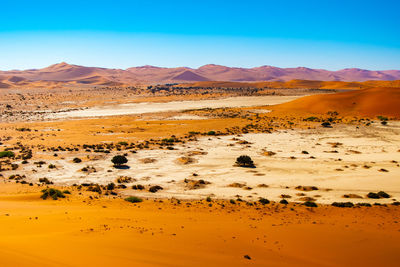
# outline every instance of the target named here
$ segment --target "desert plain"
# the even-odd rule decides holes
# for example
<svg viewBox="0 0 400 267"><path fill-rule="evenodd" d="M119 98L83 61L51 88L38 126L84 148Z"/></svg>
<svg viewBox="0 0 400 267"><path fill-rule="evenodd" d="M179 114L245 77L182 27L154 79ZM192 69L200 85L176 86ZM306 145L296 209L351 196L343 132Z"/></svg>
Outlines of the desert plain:
<svg viewBox="0 0 400 267"><path fill-rule="evenodd" d="M169 266L352 266L397 266L400 259L400 100L400 89L397 82L339 83L335 82L294 81L285 83L255 84L203 82L168 86L168 90L150 87L86 86L66 86L49 90L33 87L0 89L0 179L0 261L3 266ZM121 164L111 162L114 156L122 156L127 160ZM241 156L251 157L251 163L237 160Z"/></svg>

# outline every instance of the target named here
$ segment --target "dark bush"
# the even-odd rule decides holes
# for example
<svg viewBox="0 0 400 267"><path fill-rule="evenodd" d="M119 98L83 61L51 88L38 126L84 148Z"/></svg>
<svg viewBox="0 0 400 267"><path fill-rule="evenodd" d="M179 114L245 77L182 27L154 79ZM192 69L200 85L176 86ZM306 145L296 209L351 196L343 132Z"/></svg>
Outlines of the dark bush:
<svg viewBox="0 0 400 267"><path fill-rule="evenodd" d="M74 164L75 163L79 163L83 161L81 159L76 157L76 158L73 159Z"/></svg>
<svg viewBox="0 0 400 267"><path fill-rule="evenodd" d="M289 202L285 199L283 199L278 203L287 205L288 203Z"/></svg>
<svg viewBox="0 0 400 267"><path fill-rule="evenodd" d="M164 189L160 186L156 185L157 186L152 186L149 188L149 192L156 193L158 191Z"/></svg>
<svg viewBox="0 0 400 267"><path fill-rule="evenodd" d="M331 123L327 122L324 122L320 125L326 128L331 128L331 126L332 128Z"/></svg>
<svg viewBox="0 0 400 267"><path fill-rule="evenodd" d="M112 163L116 166L120 166L128 162L128 160L125 156L121 155L117 155L113 157L111 161L112 161Z"/></svg>
<svg viewBox="0 0 400 267"><path fill-rule="evenodd" d="M59 190L51 188L50 188L40 191L43 193L40 197L44 200L45 200L49 197L50 197L54 200L57 200L59 198L65 198L65 195Z"/></svg>
<svg viewBox="0 0 400 267"><path fill-rule="evenodd" d="M390 195L383 191L380 191L377 193L380 198L390 198Z"/></svg>
<svg viewBox="0 0 400 267"><path fill-rule="evenodd" d="M141 198L133 196L131 196L126 198L125 197L125 201L127 201L133 203L138 203L143 201Z"/></svg>
<svg viewBox="0 0 400 267"><path fill-rule="evenodd" d="M373 206L369 203L358 203L355 205L360 206L370 207Z"/></svg>
<svg viewBox="0 0 400 267"><path fill-rule="evenodd" d="M367 196L369 198L375 199L384 198L389 198L390 196L390 195L383 191L380 191L376 193L372 192L368 193Z"/></svg>
<svg viewBox="0 0 400 267"><path fill-rule="evenodd" d="M246 155L242 155L237 158L235 163L240 167L255 167L254 163L250 157Z"/></svg>
<svg viewBox="0 0 400 267"><path fill-rule="evenodd" d="M334 202L333 201L332 206L344 208L348 207L352 207L355 205L351 202Z"/></svg>
<svg viewBox="0 0 400 267"><path fill-rule="evenodd" d="M271 202L269 200L264 198L260 198L259 201L261 204L266 205L264 204L268 204Z"/></svg>
<svg viewBox="0 0 400 267"><path fill-rule="evenodd" d="M39 178L39 182L41 183L48 184L53 184L53 182L52 182L47 178Z"/></svg>
<svg viewBox="0 0 400 267"><path fill-rule="evenodd" d="M315 202L309 201L307 201L302 204L308 207L317 207L317 204Z"/></svg>
<svg viewBox="0 0 400 267"><path fill-rule="evenodd" d="M133 184L132 189L137 190L142 190L146 188L142 185L134 185Z"/></svg>
<svg viewBox="0 0 400 267"><path fill-rule="evenodd" d="M2 158L6 157L11 158L15 157L15 156L14 152L10 151L1 151L0 154L0 158Z"/></svg>
<svg viewBox="0 0 400 267"><path fill-rule="evenodd" d="M109 183L106 187L107 190L113 190L115 188L115 184L113 183Z"/></svg>
<svg viewBox="0 0 400 267"><path fill-rule="evenodd" d="M88 185L87 191L96 192L100 194L102 193L101 187L97 184L93 184L89 186Z"/></svg>

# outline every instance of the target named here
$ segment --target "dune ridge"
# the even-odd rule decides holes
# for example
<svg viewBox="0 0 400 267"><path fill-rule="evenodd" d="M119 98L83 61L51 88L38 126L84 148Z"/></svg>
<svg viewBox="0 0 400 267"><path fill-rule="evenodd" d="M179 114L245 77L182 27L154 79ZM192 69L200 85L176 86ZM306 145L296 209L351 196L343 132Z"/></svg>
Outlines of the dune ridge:
<svg viewBox="0 0 400 267"><path fill-rule="evenodd" d="M296 113L325 114L328 112L335 111L341 115L358 116L358 115L365 116L374 117L379 115L400 118L400 88L379 87L332 94L322 94L303 97L290 102L277 105L272 108L275 112L290 114Z"/></svg>
<svg viewBox="0 0 400 267"><path fill-rule="evenodd" d="M352 68L335 71L331 71L320 69L312 69L303 67L291 68L281 68L270 66L265 66L250 68L245 68L229 67L212 64L205 65L196 69L185 67L168 68L149 66L134 67L126 69L115 69L95 67L89 67L70 64L63 62L39 69L0 71L0 82L8 84L11 86L21 86L21 83L42 81L51 82L62 82L66 83L75 82L80 82L97 85L106 85L114 83L117 85L123 84L148 83L174 83L208 81L249 82L263 81L274 82L287 82L293 80L331 81L334 82L343 81L350 82L357 81L362 82L371 80L386 81L400 80L400 70L372 71Z"/></svg>

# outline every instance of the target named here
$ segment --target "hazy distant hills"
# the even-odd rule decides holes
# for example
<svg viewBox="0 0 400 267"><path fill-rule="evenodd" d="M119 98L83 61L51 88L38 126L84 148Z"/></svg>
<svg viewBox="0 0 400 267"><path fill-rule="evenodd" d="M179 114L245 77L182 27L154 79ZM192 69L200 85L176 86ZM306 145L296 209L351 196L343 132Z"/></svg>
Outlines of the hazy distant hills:
<svg viewBox="0 0 400 267"><path fill-rule="evenodd" d="M46 86L56 86L60 83L84 84L117 86L120 85L127 85L139 83L174 83L208 81L230 81L234 82L269 81L288 81L296 79L304 80L337 81L398 80L400 79L400 70L373 71L353 68L336 71L331 71L320 69L312 69L303 67L291 68L281 68L270 66L264 66L252 68L240 68L209 64L195 69L186 67L168 68L149 66L134 67L126 69L113 69L93 67L88 67L68 64L64 62L40 69L0 71L0 88L4 88L27 85L38 86L42 84Z"/></svg>

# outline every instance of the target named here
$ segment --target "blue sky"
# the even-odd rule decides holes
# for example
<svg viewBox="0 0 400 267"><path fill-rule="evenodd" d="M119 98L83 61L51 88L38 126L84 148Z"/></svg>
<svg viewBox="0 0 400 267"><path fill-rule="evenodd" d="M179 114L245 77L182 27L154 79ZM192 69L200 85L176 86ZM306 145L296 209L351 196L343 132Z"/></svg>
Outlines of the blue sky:
<svg viewBox="0 0 400 267"><path fill-rule="evenodd" d="M381 70L388 69L400 69L400 2L383 0L379 1L358 0L338 1L319 0L299 1L260 1L254 0L204 1L124 1L120 0L106 1L17 1L1 0L2 15L0 19L0 69L22 69L43 67L58 62L65 61L72 64L118 68L124 68L148 64L167 67L182 66L196 67L210 63L232 66L247 67L270 65L281 67L293 67L302 66L334 70L353 67Z"/></svg>

